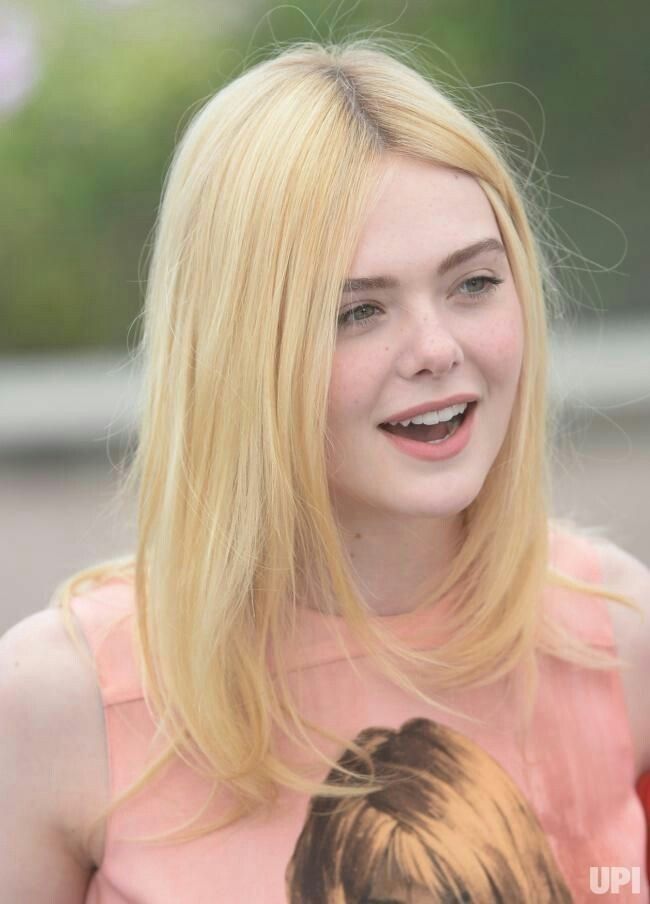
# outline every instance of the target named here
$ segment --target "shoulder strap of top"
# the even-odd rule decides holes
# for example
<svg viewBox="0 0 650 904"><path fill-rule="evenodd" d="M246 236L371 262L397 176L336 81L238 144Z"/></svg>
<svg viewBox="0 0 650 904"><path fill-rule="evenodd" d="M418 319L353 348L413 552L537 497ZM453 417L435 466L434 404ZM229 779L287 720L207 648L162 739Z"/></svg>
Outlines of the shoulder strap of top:
<svg viewBox="0 0 650 904"><path fill-rule="evenodd" d="M131 582L115 578L76 596L71 601L71 607L79 623L95 662L104 705L108 705L143 698L143 693L136 654L134 594Z"/></svg>
<svg viewBox="0 0 650 904"><path fill-rule="evenodd" d="M554 615L575 634L592 644L612 650L616 648L608 606L607 598L589 593L572 591L552 584L547 589L549 605ZM572 578L596 585L602 585L603 577L599 550L596 544L588 537L572 532L563 532L552 531L551 536L551 564L555 569Z"/></svg>

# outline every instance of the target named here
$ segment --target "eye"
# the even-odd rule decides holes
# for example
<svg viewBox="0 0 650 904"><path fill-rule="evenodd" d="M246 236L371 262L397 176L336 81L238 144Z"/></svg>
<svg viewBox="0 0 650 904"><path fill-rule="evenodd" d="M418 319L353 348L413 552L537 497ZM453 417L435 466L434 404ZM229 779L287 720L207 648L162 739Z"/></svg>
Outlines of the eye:
<svg viewBox="0 0 650 904"><path fill-rule="evenodd" d="M460 293L470 296L468 297L485 295L494 291L504 280L499 278L482 275L471 277L465 280L460 284L459 289L467 285L479 283L487 283L488 286L479 291L472 291L465 293Z"/></svg>
<svg viewBox="0 0 650 904"><path fill-rule="evenodd" d="M378 306L372 303L364 302L348 309L339 314L338 319L338 326L347 327L351 326L354 329L362 328L365 322L372 319L372 317L365 317L360 320L355 319L352 315L356 312L365 309L370 309L381 310Z"/></svg>

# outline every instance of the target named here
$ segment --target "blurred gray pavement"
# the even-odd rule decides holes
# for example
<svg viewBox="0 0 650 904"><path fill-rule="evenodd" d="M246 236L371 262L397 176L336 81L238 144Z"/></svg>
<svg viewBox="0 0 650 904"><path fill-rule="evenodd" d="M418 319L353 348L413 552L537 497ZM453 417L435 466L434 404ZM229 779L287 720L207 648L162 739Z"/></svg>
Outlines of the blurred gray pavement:
<svg viewBox="0 0 650 904"><path fill-rule="evenodd" d="M139 407L140 369L135 362L104 352L51 357L39 355L0 358L0 572L5 595L0 608L0 633L25 616L46 606L57 584L76 571L111 556L127 553L134 547L135 527L133 500L114 508L119 464L129 441L134 442ZM579 523L600 526L613 540L650 565L650 319L628 322L607 321L593 327L554 333L552 340L551 397L561 417L557 449L553 464L555 514L573 516Z"/></svg>

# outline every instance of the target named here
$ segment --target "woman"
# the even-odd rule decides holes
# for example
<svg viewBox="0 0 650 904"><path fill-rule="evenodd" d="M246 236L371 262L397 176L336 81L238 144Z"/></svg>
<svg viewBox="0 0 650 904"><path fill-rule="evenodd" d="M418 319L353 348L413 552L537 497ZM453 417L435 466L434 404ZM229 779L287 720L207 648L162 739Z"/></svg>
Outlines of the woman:
<svg viewBox="0 0 650 904"><path fill-rule="evenodd" d="M545 302L558 294L543 240L549 228L497 140L429 79L374 41L358 40L338 45L298 44L251 68L216 94L189 124L167 177L149 277L144 324L145 398L138 449L126 488L138 485L138 543L134 556L90 568L66 581L48 609L13 628L2 641L2 749L5 837L12 837L0 868L2 900L66 902L285 902L285 879L312 797L341 799L343 807L390 787L401 775L376 775L370 756L353 739L370 725L396 729L410 719L428 719L460 733L505 769L540 825L560 880L574 901L588 900L590 866L642 867L645 827L634 779L650 767L649 721L640 701L649 632L634 613L650 600L649 571L625 552L550 518L548 507ZM469 827L438 819L449 850L465 846ZM349 749L368 766L361 774L339 762ZM461 778L451 766L447 781L457 791Z"/></svg>

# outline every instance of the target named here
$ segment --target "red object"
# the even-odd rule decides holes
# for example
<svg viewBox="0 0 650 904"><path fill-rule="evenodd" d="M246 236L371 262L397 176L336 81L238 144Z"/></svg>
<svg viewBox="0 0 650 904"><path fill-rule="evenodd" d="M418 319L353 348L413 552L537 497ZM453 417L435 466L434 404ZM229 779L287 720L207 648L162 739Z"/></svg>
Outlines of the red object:
<svg viewBox="0 0 650 904"><path fill-rule="evenodd" d="M650 882L650 771L646 771L640 775L636 783L636 791L641 801L645 813L647 830L646 835L646 874Z"/></svg>

